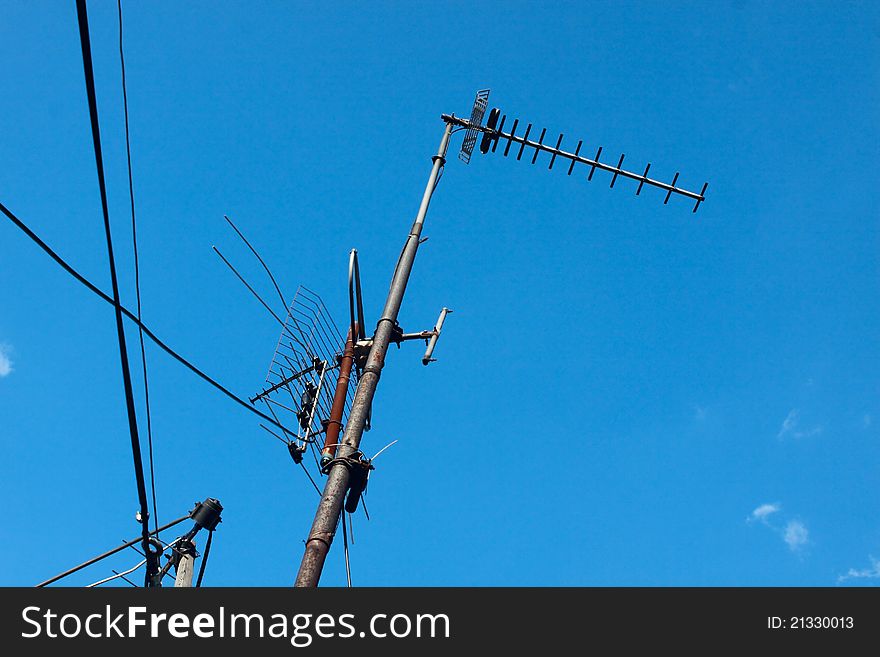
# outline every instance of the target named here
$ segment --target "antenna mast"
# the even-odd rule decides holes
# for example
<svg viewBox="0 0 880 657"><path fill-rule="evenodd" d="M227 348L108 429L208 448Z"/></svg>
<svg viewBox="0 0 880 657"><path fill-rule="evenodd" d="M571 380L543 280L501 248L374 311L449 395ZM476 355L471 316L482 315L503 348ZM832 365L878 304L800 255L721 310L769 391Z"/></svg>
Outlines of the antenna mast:
<svg viewBox="0 0 880 657"><path fill-rule="evenodd" d="M444 308L433 330L415 334L403 334L397 320L408 280L412 271L429 205L445 164L450 137L455 130L466 130L459 158L468 164L480 134L480 151L484 154L497 149L499 141L507 140L503 153L507 157L512 144L519 144L517 159L521 159L526 148L533 149L532 164L542 151L551 154L549 170L559 158L569 161L568 176L578 163L589 167L588 181L598 169L612 173L611 188L620 176L638 181L637 196L645 184L666 191L665 205L673 194L695 200L694 213L705 199L706 183L698 193L677 186L679 174L675 174L670 184L648 177L650 163L641 175L623 169L623 154L615 166L600 162L601 146L593 159L581 156L582 140L572 153L561 149L563 138L561 133L553 147L544 144L545 128L537 141L529 140L532 124L528 125L522 137L515 134L520 120L515 120L510 132L504 132L505 117L497 108L491 110L485 126L482 122L488 104L489 90L478 91L469 120L443 113L444 130L437 152L432 158L432 165L418 213L406 239L400 258L394 271L384 309L371 339L364 337L363 311L360 305L360 283L357 275L358 316L355 322L354 299L350 298L351 321L345 352L350 359L352 351L360 377L343 436L335 454L325 448L321 466L327 478L306 544L305 551L295 583L296 587L316 587L344 508L350 512L355 508L372 465L359 448L363 433L369 422L370 411L390 343L413 338L424 338L429 344L422 363L428 364L448 310ZM356 253L352 253L348 286L352 295L352 272L357 273ZM365 359L360 356L368 348Z"/></svg>
<svg viewBox="0 0 880 657"><path fill-rule="evenodd" d="M295 583L297 587L316 587L339 520L346 494L349 490L352 474L357 478L368 465L359 448L388 349L398 325L397 318L419 246L421 234L431 197L446 161L446 155L453 124L446 123L437 153L432 157L432 167L418 213L407 237L399 260L394 272L384 309L378 322L354 398L343 438L336 455L327 465L327 479L306 545L305 551Z"/></svg>

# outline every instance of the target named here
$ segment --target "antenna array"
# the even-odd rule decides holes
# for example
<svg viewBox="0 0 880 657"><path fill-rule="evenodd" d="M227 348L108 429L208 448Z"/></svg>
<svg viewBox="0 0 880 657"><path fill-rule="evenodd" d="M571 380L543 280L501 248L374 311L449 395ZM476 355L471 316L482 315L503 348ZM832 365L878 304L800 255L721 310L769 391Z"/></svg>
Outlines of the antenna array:
<svg viewBox="0 0 880 657"><path fill-rule="evenodd" d="M515 159L520 160L527 148L532 150L531 164L535 164L540 152L550 153L549 170L560 158L569 162L567 174L571 176L576 164L584 164L590 168L586 180L591 181L597 168L612 173L609 187L613 188L618 177L628 178L639 182L635 195L640 195L644 184L666 190L664 205L675 194L694 200L694 214L704 200L708 182L704 183L699 194L677 186L679 172L675 173L670 184L648 177L652 163L648 163L641 174L622 169L625 154L621 154L616 166L599 161L604 148L599 147L593 159L580 154L584 142L579 140L573 153L561 149L564 136L561 132L553 146L543 143L548 129L543 128L537 141L529 138L534 124L528 123L522 136L516 134L520 121L515 119L509 133L504 131L507 117L496 107L490 111L486 125L482 126L482 118L488 102L489 90L480 90L477 95L471 117L467 120L451 115L442 115L443 120L467 131L459 157L468 164L478 131L482 134L480 149L481 153L495 152L500 141L506 140L502 154L507 158L513 144L519 144Z"/></svg>
<svg viewBox="0 0 880 657"><path fill-rule="evenodd" d="M253 403L263 402L281 425L298 427L296 435L284 435L295 459L294 447L299 456L309 447L318 461L314 447L317 436L324 432L330 416L338 372L338 360L344 340L321 298L306 287L300 285L291 303L265 380L264 389L249 400ZM343 418L347 417L353 397L350 389L347 393Z"/></svg>

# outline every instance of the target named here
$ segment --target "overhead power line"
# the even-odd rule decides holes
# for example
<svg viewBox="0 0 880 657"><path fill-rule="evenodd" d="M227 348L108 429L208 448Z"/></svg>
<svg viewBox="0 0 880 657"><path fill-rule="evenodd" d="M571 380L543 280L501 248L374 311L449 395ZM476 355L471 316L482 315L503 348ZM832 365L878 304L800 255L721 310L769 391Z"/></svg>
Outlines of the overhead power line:
<svg viewBox="0 0 880 657"><path fill-rule="evenodd" d="M129 188L134 264L137 319L142 320L142 307L140 289L139 260L135 203L131 157L130 135L123 39L123 22L121 0L117 0L119 32L119 49L121 72L121 84L123 100L127 163ZM138 330L143 377L144 395L148 445L148 455L150 475L150 487L152 502L154 527L158 528L159 524L155 478L151 413L147 367L143 330L139 325Z"/></svg>
<svg viewBox="0 0 880 657"><path fill-rule="evenodd" d="M152 585L153 576L158 572L158 556L151 548L149 541L149 514L141 451L127 350L109 218L94 78L91 53L87 12L85 0L77 0L77 12L89 112L107 247L119 350L123 377L124 391L140 511L140 520L142 527L142 545L147 561L145 585Z"/></svg>
<svg viewBox="0 0 880 657"><path fill-rule="evenodd" d="M263 413L204 372L169 346L151 331L148 326L139 320L131 311L120 305L119 308L123 315L136 324L153 343L192 372L229 398L249 411L276 427L289 434L297 433L289 429L275 419ZM116 305L113 299L72 267L4 205L0 201L0 210L7 218L69 274L94 294L109 304Z"/></svg>

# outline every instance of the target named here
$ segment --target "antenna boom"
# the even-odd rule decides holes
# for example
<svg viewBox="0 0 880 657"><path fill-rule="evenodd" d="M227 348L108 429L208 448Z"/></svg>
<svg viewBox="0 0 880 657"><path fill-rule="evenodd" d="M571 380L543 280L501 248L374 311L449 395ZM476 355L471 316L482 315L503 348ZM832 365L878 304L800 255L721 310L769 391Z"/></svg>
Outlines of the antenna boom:
<svg viewBox="0 0 880 657"><path fill-rule="evenodd" d="M476 124L468 120L452 115L443 114L441 117L446 123L483 133L494 143L503 138L508 142L503 154L507 155L511 143L520 144L518 160L527 147L535 150L532 163L536 161L538 153L542 151L552 154L551 168L557 157L570 160L569 175L574 164L581 163L590 167L590 179L596 168L613 174L612 187L618 176L628 178L639 182L638 194L645 183L668 192L664 203L668 202L669 196L674 193L696 201L693 212L697 210L699 206L705 199L705 192L709 183L704 183L702 190L698 193L676 186L678 173L671 184L647 177L649 165L644 174L635 173L621 168L623 160L622 155L617 166L603 163L598 159L601 149L597 153L596 159L592 159L579 154L581 142L579 142L578 149L573 153L560 149L562 134L554 147L543 143L543 137L546 130L542 131L541 137L538 142L528 139L531 123L523 137L514 134L519 120L514 122L514 126L510 133L503 132L502 130Z"/></svg>

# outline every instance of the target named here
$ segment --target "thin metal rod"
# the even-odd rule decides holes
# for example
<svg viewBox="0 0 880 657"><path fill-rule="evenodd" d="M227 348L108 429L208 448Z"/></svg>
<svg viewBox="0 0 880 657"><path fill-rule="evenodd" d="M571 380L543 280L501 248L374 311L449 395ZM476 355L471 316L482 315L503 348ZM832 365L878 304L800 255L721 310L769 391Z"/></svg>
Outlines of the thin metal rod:
<svg viewBox="0 0 880 657"><path fill-rule="evenodd" d="M82 569L121 551L140 543L142 539L138 537L100 555L93 558L36 585L36 588L42 588ZM192 514L187 514L158 528L158 529L149 533L154 534L168 529L190 518Z"/></svg>
<svg viewBox="0 0 880 657"><path fill-rule="evenodd" d="M273 392L300 378L311 371L315 369L314 365L309 367L284 378L278 383L263 391L254 397L248 400L253 403Z"/></svg>
<svg viewBox="0 0 880 657"><path fill-rule="evenodd" d="M284 327L284 323L280 318L253 288L236 269L222 254L215 245L211 247L229 268L239 279L253 295L280 324Z"/></svg>
<svg viewBox="0 0 880 657"><path fill-rule="evenodd" d="M451 123L446 123L437 153L432 158L432 167L418 213L407 238L393 276L383 312L378 322L369 353L354 399L342 443L338 451L338 458L330 468L322 497L315 516L295 583L296 587L314 587L318 584L325 560L337 528L345 497L349 487L350 471L345 459L356 458L384 363L386 355L418 249L423 226L440 171L444 165L450 137L453 127Z"/></svg>
<svg viewBox="0 0 880 657"><path fill-rule="evenodd" d="M435 360L432 356L444 324L447 314L453 312L449 309L444 307L441 311L433 331L429 332L430 338L422 362L424 366Z"/></svg>
<svg viewBox="0 0 880 657"><path fill-rule="evenodd" d="M226 220L236 233L248 247L261 264L272 282L280 298L283 308L287 309L287 303L283 294L272 273L267 265L256 250L246 238L239 230L228 216L224 214L224 219Z"/></svg>

